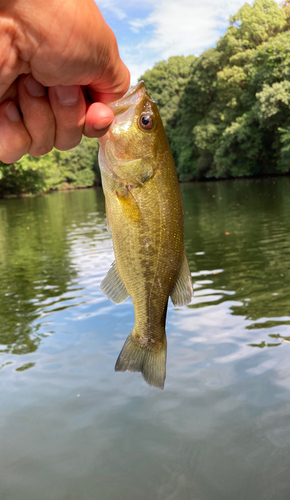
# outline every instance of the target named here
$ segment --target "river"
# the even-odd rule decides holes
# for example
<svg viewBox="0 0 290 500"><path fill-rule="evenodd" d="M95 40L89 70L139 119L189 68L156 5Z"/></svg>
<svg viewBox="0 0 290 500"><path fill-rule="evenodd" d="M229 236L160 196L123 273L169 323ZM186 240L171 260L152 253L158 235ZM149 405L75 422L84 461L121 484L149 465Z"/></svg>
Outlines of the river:
<svg viewBox="0 0 290 500"><path fill-rule="evenodd" d="M131 299L118 306L111 303L100 291L100 283L113 260L112 242L106 225L104 197L101 189L60 192L40 197L0 200L0 500L220 500L290 500L290 177L181 184L185 213L185 243L195 290L195 297L189 307L175 308L170 302L167 320L168 353L166 385L163 391L148 387L140 374L114 373L114 364L125 339L133 327L134 313Z"/></svg>

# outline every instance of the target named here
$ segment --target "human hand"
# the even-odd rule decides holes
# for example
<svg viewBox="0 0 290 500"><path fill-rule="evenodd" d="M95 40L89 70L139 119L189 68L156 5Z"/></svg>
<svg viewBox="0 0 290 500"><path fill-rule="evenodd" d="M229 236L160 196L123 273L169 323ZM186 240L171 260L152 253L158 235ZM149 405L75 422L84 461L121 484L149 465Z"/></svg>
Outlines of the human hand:
<svg viewBox="0 0 290 500"><path fill-rule="evenodd" d="M89 137L99 137L105 133L114 117L112 110L105 104L123 96L129 86L129 71L119 57L117 43L113 33L104 20L93 0L28 0L0 0L0 42L1 46L0 65L0 160L6 163L12 163L28 152L33 155L38 156L49 152L53 146L61 150L66 150L76 146L80 141L83 134Z"/></svg>

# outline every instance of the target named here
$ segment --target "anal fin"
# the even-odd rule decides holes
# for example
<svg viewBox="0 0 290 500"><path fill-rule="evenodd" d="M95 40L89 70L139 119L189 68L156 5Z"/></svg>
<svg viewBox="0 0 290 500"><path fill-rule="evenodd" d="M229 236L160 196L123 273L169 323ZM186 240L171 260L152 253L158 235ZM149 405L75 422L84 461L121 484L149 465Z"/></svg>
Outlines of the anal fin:
<svg viewBox="0 0 290 500"><path fill-rule="evenodd" d="M193 288L191 276L187 258L185 252L183 258L178 277L170 295L172 302L175 306L181 306L186 305L190 303L193 297Z"/></svg>
<svg viewBox="0 0 290 500"><path fill-rule="evenodd" d="M106 276L102 281L100 287L101 291L114 303L119 304L125 301L129 296L124 284L119 274L116 266L116 262L114 261Z"/></svg>

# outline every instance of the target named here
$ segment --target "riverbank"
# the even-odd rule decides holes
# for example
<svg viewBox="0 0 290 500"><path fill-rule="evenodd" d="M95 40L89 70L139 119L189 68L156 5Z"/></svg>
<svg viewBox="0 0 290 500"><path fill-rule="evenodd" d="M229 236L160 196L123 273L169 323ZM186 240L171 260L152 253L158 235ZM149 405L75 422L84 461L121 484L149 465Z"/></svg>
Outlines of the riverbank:
<svg viewBox="0 0 290 500"><path fill-rule="evenodd" d="M89 139L84 136L81 142L75 149L67 151L59 151L54 149L49 153L41 157L33 157L28 154L16 162L11 165L0 163L0 197L6 197L34 195L61 190L67 190L85 188L100 184L100 174L98 164L98 149L99 147L97 139Z"/></svg>
<svg viewBox="0 0 290 500"><path fill-rule="evenodd" d="M57 189L49 189L51 190L35 193L31 193L9 194L0 195L0 199L5 199L26 198L38 196L42 196L53 193L58 192L68 192L80 190L85 190L101 188L101 181L98 177L93 185L85 186L73 186L68 184L64 186ZM272 174L252 176L240 176L228 178L212 178L192 179L189 181L180 181L179 184L181 185L189 183L206 183L210 182L217 183L226 181L253 180L260 180L270 178L279 178L283 177L288 178L290 177L290 173L282 173L278 174Z"/></svg>

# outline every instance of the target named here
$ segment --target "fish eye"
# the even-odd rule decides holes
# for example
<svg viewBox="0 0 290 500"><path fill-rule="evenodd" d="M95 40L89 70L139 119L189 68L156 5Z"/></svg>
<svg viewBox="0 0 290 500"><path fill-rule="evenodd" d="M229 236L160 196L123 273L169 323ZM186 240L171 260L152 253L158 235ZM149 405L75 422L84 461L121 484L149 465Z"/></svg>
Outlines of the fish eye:
<svg viewBox="0 0 290 500"><path fill-rule="evenodd" d="M142 113L139 119L139 121L140 127L146 130L148 130L152 129L153 125L153 119L151 115L151 114L144 112L146 113Z"/></svg>

